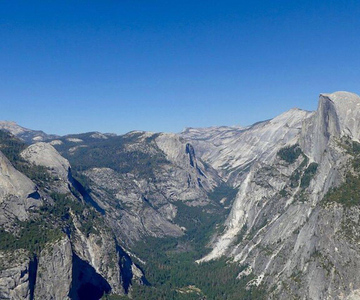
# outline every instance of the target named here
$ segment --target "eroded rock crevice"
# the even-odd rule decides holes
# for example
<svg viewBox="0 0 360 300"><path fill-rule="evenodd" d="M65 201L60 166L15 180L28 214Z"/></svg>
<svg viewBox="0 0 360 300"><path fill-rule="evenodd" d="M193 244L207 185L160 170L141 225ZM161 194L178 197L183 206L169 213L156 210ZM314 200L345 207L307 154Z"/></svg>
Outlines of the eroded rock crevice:
<svg viewBox="0 0 360 300"><path fill-rule="evenodd" d="M36 283L38 266L38 260L36 255L35 254L31 260L30 259L29 266L29 270L28 268L29 276L29 288L30 300L34 300L35 299L34 296Z"/></svg>
<svg viewBox="0 0 360 300"><path fill-rule="evenodd" d="M96 300L100 299L103 295L108 293L111 291L111 287L109 283L99 274L96 271L89 263L83 260L73 252L72 278L73 278L70 291L69 296L72 300Z"/></svg>

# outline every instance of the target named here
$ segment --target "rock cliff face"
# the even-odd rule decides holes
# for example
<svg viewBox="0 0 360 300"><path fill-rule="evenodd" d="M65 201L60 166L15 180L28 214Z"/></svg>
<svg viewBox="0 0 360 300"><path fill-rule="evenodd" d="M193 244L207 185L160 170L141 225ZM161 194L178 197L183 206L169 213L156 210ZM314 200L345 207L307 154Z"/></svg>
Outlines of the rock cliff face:
<svg viewBox="0 0 360 300"><path fill-rule="evenodd" d="M29 271L29 265L30 261L27 255L28 254L21 250L10 253L0 253L1 260L0 271L0 295L1 299L14 299L18 300L23 299L30 299Z"/></svg>
<svg viewBox="0 0 360 300"><path fill-rule="evenodd" d="M21 221L28 219L29 211L34 207L41 205L41 201L40 201L31 197L36 190L35 184L27 177L15 169L7 158L0 152L0 226L10 226L16 218Z"/></svg>
<svg viewBox="0 0 360 300"><path fill-rule="evenodd" d="M323 153L327 148L329 142L335 137L347 136L354 140L358 141L360 136L359 133L360 123L360 97L354 94L346 92L338 92L331 94L321 94L320 96L318 108L315 114L304 124L302 132L301 146L306 154L316 161L320 161Z"/></svg>
<svg viewBox="0 0 360 300"><path fill-rule="evenodd" d="M359 127L360 98L356 95L343 92L320 95L318 110L314 113L293 110L273 120L253 126L238 133L247 143L248 148L238 152L236 160L232 161L233 143L226 139L217 143L217 147L228 150L225 156L221 150L217 154L222 163L214 165L233 184L239 186L239 191L225 225L225 231L218 236L212 246L213 250L198 263L225 256L232 257L235 262L248 266L246 270L239 274L239 278L251 274L256 277L247 285L259 286L264 283L271 291L268 298L279 299L358 299L358 258L359 252L355 238L358 234L356 227L358 223L358 205L348 205L349 198L360 196L356 194L348 194L349 183L358 179L357 154L357 146ZM210 163L217 159L204 151L203 156ZM234 167L237 173L242 166L241 173L233 181ZM255 140L259 148L252 148L250 141ZM209 143L209 138L198 143ZM233 168L227 168L226 162ZM262 131L259 136L259 125ZM237 147L242 143L236 142ZM247 163L247 168L242 167Z"/></svg>
<svg viewBox="0 0 360 300"><path fill-rule="evenodd" d="M72 270L73 264L73 257L71 244L68 238L65 237L54 243L49 244L41 251L39 256L37 259L37 268L35 289L34 298L37 299L69 299L68 296L71 286L73 278Z"/></svg>

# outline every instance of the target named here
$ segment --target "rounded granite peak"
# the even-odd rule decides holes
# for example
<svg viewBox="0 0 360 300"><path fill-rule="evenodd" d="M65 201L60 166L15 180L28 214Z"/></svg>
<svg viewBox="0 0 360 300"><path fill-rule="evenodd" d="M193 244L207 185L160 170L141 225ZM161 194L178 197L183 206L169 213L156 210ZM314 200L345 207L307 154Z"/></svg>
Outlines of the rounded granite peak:
<svg viewBox="0 0 360 300"><path fill-rule="evenodd" d="M324 97L328 98L335 103L338 102L343 102L341 103L350 102L359 102L360 104L360 96L354 93L349 92L345 91L336 91L338 92L328 93L324 93L320 94L320 97Z"/></svg>
<svg viewBox="0 0 360 300"><path fill-rule="evenodd" d="M334 105L337 111L339 118L357 118L359 113L360 113L360 96L354 93L352 93L344 91L340 91L329 94L320 94L320 98L324 98L325 101L330 100ZM356 116L353 115L355 114Z"/></svg>
<svg viewBox="0 0 360 300"><path fill-rule="evenodd" d="M43 166L52 170L61 179L66 181L68 176L68 171L70 167L68 160L61 156L55 148L51 144L43 142L39 142L31 145L21 152L21 156L26 160L34 164L39 166Z"/></svg>

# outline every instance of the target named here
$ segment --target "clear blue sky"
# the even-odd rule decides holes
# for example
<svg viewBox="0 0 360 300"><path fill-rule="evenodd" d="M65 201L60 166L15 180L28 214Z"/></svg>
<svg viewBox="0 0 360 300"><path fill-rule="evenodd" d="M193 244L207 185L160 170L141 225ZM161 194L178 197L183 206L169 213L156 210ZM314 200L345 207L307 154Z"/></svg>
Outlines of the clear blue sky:
<svg viewBox="0 0 360 300"><path fill-rule="evenodd" d="M60 134L95 131L122 133L132 130L179 132L186 126L199 127L218 125L246 125L275 116L293 107L315 110L319 93L343 90L360 93L360 1L306 1L277 0L261 1L164 0L72 1L32 1L0 0L0 119L17 121L22 126Z"/></svg>

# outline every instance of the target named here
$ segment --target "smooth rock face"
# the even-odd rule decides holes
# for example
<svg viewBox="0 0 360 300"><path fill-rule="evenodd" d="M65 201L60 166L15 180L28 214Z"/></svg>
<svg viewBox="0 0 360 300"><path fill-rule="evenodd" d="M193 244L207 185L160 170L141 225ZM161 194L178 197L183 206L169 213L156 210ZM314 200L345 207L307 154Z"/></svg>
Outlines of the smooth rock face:
<svg viewBox="0 0 360 300"><path fill-rule="evenodd" d="M72 248L69 239L66 237L57 242L49 245L44 249L41 252L38 258L37 274L36 278L35 295L34 293L35 299L69 299L68 296L72 281Z"/></svg>
<svg viewBox="0 0 360 300"><path fill-rule="evenodd" d="M60 180L66 181L68 177L68 174L70 166L69 162L65 158L61 156L53 146L47 143L40 142L31 145L24 150L21 155L24 159L36 165L45 167L50 170L53 174L58 176Z"/></svg>
<svg viewBox="0 0 360 300"><path fill-rule="evenodd" d="M219 180L216 173L212 172L209 169L205 171L205 167L202 162L198 160L192 145L187 143L178 136L174 134L160 134L155 140L158 147L165 153L167 158L173 165L172 167L166 170L169 177L163 180L168 185L172 184L173 185L172 189L163 189L167 191L167 197L185 201L203 198L205 203L207 199L206 193L212 190L217 184ZM166 174L162 174L163 177ZM188 184L184 184L186 181Z"/></svg>
<svg viewBox="0 0 360 300"><path fill-rule="evenodd" d="M24 159L32 164L44 167L52 179L51 189L56 192L62 194L66 194L70 192L69 188L69 184L71 185L72 178L70 164L67 159L61 156L55 148L51 144L43 142L39 142L29 146L24 150L20 154Z"/></svg>
<svg viewBox="0 0 360 300"><path fill-rule="evenodd" d="M0 152L0 226L10 223L15 219L23 221L28 218L28 212L32 207L41 205L41 201L28 197L36 191L35 184L27 177L15 169L6 157Z"/></svg>
<svg viewBox="0 0 360 300"><path fill-rule="evenodd" d="M20 197L26 197L35 190L35 186L33 182L24 175L18 171L14 168L6 157L0 152L0 196L3 197L8 194L14 195Z"/></svg>
<svg viewBox="0 0 360 300"><path fill-rule="evenodd" d="M293 109L271 120L259 123L248 128L239 130L235 135L231 127L230 131L230 135L222 133L221 135L216 134L215 140L210 137L203 141L197 138L199 144L209 144L214 145L218 148L218 152L203 153L203 159L214 166L232 185L240 189L233 205L229 216L226 222L227 228L226 232L220 237L214 247L213 251L202 260L208 260L220 257L225 254L230 246L245 224L248 217L251 218L250 224L254 222L253 218L258 217L259 206L265 197L271 197L282 189L286 183L283 178L281 172L277 172L279 177L273 176L272 172L267 171L269 177L264 176L264 171L268 167L272 165L277 159L276 155L280 148L288 144L295 144L299 138L302 126L302 122L313 114L311 113L297 109ZM254 184L255 176L261 176L265 177L264 180L269 180L269 185L272 189L260 187ZM181 134L187 139L187 133ZM290 172L294 170L283 170L286 172Z"/></svg>

